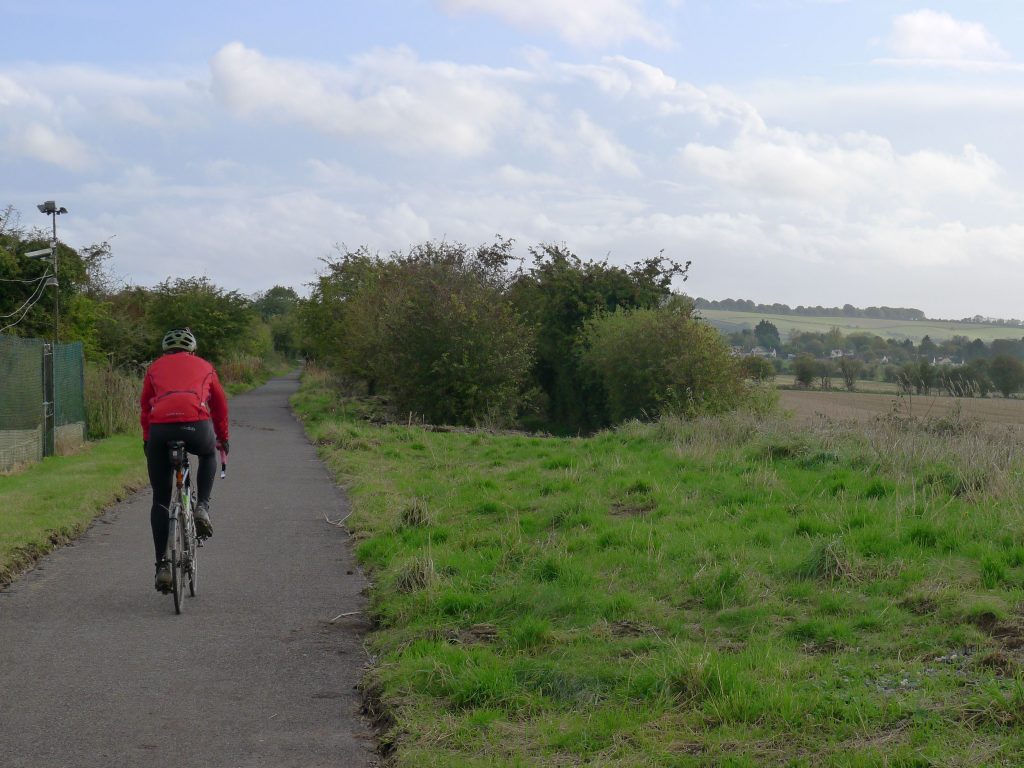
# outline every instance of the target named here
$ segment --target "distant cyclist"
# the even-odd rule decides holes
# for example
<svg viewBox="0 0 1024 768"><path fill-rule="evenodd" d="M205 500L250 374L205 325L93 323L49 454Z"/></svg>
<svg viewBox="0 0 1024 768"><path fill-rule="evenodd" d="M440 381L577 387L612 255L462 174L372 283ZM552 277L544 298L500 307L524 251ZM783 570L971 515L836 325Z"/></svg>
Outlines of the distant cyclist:
<svg viewBox="0 0 1024 768"><path fill-rule="evenodd" d="M187 451L198 456L197 486L198 500L194 515L197 534L201 539L213 536L209 506L217 465L217 449L228 452L228 407L226 397L213 365L194 354L198 343L190 328L170 330L162 340L163 355L152 363L145 374L141 396L141 423L149 477L153 492L151 523L156 556L156 588L161 591L169 588L171 581L170 565L165 558L168 534L168 508L172 492L173 478L167 442L183 440Z"/></svg>

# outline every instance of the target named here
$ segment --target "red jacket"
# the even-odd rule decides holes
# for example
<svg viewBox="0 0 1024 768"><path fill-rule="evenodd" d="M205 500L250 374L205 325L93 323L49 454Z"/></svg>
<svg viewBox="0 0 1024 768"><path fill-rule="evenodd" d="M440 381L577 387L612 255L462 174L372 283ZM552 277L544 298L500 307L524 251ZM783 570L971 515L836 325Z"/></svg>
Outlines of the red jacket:
<svg viewBox="0 0 1024 768"><path fill-rule="evenodd" d="M205 360L193 354L185 352L177 352L164 355L153 362L145 374L141 396L141 422L144 440L149 440L149 428L151 423L170 423L212 420L217 440L223 441L228 439L228 409L226 396L213 366Z"/></svg>

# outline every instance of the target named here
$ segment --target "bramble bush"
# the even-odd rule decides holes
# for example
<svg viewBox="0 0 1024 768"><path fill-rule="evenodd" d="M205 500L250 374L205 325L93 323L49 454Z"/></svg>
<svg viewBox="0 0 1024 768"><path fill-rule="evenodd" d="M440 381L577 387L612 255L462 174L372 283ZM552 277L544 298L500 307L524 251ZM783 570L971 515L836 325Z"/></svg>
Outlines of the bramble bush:
<svg viewBox="0 0 1024 768"><path fill-rule="evenodd" d="M425 243L386 258L369 254L365 249L345 253L321 275L301 313L303 333L314 356L348 380L364 385L368 394L387 393L396 411L412 412L434 422L464 424L506 424L512 422L524 399L532 356L533 335L510 303L505 290L508 278L505 268L511 257L511 242L501 241L474 249L458 243Z"/></svg>

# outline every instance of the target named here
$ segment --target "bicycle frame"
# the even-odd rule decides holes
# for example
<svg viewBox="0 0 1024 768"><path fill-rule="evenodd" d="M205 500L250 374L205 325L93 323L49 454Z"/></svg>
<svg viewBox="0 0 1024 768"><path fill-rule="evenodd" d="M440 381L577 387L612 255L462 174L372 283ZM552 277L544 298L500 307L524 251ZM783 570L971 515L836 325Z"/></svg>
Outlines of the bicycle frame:
<svg viewBox="0 0 1024 768"><path fill-rule="evenodd" d="M172 592L174 596L176 613L181 613L184 596L184 583L188 581L190 594L195 597L197 573L197 547L202 545L196 536L193 512L193 493L191 485L191 468L187 453L183 442L178 441L169 444L170 456L174 474L174 488L169 506L168 533L166 556L171 563L172 573ZM183 551L177 551L175 543L179 540L179 525L182 529L180 539Z"/></svg>

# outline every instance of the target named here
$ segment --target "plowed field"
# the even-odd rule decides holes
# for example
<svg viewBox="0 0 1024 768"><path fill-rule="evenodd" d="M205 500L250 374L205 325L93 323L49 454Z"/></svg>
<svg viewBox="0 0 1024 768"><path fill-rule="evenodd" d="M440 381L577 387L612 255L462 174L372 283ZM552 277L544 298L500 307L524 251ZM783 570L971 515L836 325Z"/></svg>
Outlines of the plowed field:
<svg viewBox="0 0 1024 768"><path fill-rule="evenodd" d="M798 420L804 422L813 421L819 414L836 419L867 420L891 411L897 402L904 413L923 418L940 417L947 414L959 403L963 414L975 417L988 423L1024 426L1024 400L998 398L974 399L968 398L960 399L944 396L899 398L890 394L809 391L791 390L780 390L780 401L783 408L793 412Z"/></svg>

